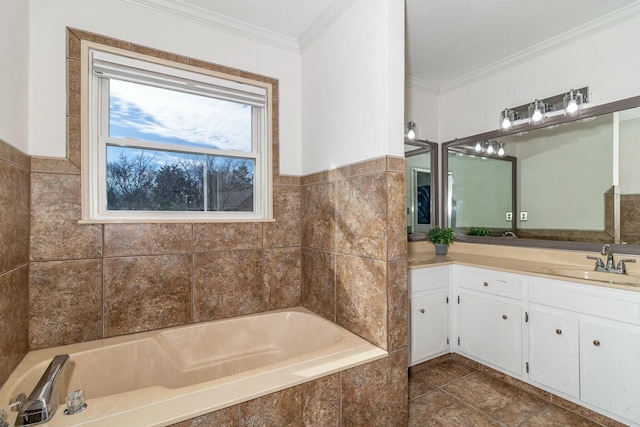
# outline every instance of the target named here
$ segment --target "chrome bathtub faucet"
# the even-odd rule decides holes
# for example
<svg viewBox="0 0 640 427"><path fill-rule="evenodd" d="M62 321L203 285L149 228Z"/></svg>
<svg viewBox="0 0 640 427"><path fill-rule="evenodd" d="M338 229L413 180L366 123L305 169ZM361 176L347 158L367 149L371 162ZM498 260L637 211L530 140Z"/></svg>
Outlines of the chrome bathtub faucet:
<svg viewBox="0 0 640 427"><path fill-rule="evenodd" d="M64 354L55 356L31 393L27 399L20 402L20 395L14 408L19 411L16 421L15 426L28 426L43 423L51 419L58 407L58 385L67 361L69 360L69 354Z"/></svg>
<svg viewBox="0 0 640 427"><path fill-rule="evenodd" d="M634 259L624 259L619 261L617 265L615 264L613 250L609 244L605 244L601 250L601 254L607 256L606 263L600 258L595 256L587 256L588 259L592 259L596 261L596 264L594 270L597 271L608 272L620 274L627 274L626 267L627 262L635 263L637 261Z"/></svg>

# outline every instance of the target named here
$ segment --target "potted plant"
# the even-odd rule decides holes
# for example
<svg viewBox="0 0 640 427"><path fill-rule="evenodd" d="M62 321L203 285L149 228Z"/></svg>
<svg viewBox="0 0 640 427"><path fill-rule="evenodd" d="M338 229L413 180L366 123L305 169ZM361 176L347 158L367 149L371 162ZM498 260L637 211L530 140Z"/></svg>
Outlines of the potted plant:
<svg viewBox="0 0 640 427"><path fill-rule="evenodd" d="M471 226L467 233L468 235L477 236L489 236L490 234L490 230L485 227L481 227Z"/></svg>
<svg viewBox="0 0 640 427"><path fill-rule="evenodd" d="M438 226L435 226L429 230L428 235L428 240L435 244L436 254L441 255L446 255L448 249L448 245L454 241L455 237L454 230L451 228L442 228Z"/></svg>

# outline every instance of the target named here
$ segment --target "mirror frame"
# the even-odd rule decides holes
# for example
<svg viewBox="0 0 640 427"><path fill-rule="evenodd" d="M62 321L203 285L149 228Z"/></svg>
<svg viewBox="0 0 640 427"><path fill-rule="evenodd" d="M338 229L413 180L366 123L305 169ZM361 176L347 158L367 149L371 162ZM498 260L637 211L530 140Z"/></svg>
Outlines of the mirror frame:
<svg viewBox="0 0 640 427"><path fill-rule="evenodd" d="M431 224L435 226L440 224L440 193L441 189L440 180L440 174L438 166L439 150L439 144L430 141L417 139L412 141L405 138L404 144L419 147L419 148L410 152L412 156L408 156L405 151L405 159L417 155L429 152L431 153L431 187L432 191L431 198L431 211L432 219ZM411 185L410 180L411 178L407 173L406 180L406 192L410 191ZM427 240L426 239L407 239L411 241Z"/></svg>
<svg viewBox="0 0 640 427"><path fill-rule="evenodd" d="M594 106L584 105L576 116L567 116L561 114L548 118L542 123L534 124L524 123L514 126L508 131L495 130L459 139L455 139L442 144L442 167L441 180L442 184L440 190L443 201L448 200L448 159L449 147L453 147L473 143L479 140L487 140L515 134L525 131L535 130L610 113L640 107L640 96L635 96L618 101ZM456 235L456 240L464 242L494 245L557 249L593 252L600 252L604 243L593 243L562 241L517 238L499 237L482 237L463 235ZM640 254L640 245L611 244L616 253L635 254ZM441 227L447 227L447 213L443 210ZM442 208L446 209L444 202Z"/></svg>

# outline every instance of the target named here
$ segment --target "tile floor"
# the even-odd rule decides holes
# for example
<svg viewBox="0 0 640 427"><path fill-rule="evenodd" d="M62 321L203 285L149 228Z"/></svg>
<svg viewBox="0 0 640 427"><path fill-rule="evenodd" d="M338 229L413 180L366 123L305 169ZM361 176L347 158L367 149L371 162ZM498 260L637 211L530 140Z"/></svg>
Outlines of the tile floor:
<svg viewBox="0 0 640 427"><path fill-rule="evenodd" d="M542 394L530 393L485 372L473 368L473 363L467 364L447 358L441 361L428 362L411 368L409 376L409 427L453 426L457 427L468 426L472 427L489 426L552 426L601 427L605 425L621 425L616 422L599 424L554 404Z"/></svg>

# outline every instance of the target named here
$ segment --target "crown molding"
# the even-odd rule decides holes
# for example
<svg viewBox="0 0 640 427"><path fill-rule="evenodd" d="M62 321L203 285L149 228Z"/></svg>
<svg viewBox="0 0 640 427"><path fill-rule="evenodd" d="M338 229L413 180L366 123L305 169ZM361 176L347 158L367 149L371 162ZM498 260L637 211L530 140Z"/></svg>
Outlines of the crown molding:
<svg viewBox="0 0 640 427"><path fill-rule="evenodd" d="M294 38L250 24L245 22L225 15L212 12L209 10L188 4L181 0L123 0L129 3L133 4L176 17L214 28L218 30L249 39L281 49L297 53L301 53L298 41Z"/></svg>
<svg viewBox="0 0 640 427"><path fill-rule="evenodd" d="M451 91L521 63L540 56L548 52L575 41L583 39L635 18L640 15L640 0L630 5L617 10L538 44L489 65L467 74L444 83L440 87L441 94Z"/></svg>
<svg viewBox="0 0 640 427"><path fill-rule="evenodd" d="M416 88L424 90L435 95L440 95L440 86L435 83L422 79L412 76L407 76L405 79L405 88Z"/></svg>
<svg viewBox="0 0 640 427"><path fill-rule="evenodd" d="M300 50L303 50L312 44L316 40L348 10L355 4L357 0L337 0L332 4L330 8L326 11L303 33L299 39Z"/></svg>

